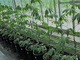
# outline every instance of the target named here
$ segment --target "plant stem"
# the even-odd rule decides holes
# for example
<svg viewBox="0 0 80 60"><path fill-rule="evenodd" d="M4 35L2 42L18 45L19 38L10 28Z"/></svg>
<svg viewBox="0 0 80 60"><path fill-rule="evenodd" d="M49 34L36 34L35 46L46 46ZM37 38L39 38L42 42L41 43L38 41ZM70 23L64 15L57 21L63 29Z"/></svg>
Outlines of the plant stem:
<svg viewBox="0 0 80 60"><path fill-rule="evenodd" d="M75 49L75 54L76 52L76 46L75 35L75 22L76 21L72 20L73 30L73 35L74 33L73 37L74 43L75 47L74 45ZM74 0L72 0L73 4L72 4L74 7ZM74 14L73 12L73 17L71 18L74 18Z"/></svg>
<svg viewBox="0 0 80 60"><path fill-rule="evenodd" d="M50 40L49 31L49 21L47 16L47 20L48 28L48 32L49 42L50 44Z"/></svg>

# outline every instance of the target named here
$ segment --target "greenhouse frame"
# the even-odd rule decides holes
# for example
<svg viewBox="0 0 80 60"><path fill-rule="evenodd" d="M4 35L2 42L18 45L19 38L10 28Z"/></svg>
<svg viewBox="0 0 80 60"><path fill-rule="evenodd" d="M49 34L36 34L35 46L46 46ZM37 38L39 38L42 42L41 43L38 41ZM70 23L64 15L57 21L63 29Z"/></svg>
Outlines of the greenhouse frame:
<svg viewBox="0 0 80 60"><path fill-rule="evenodd" d="M10 58L8 60L14 59L15 60L80 60L80 1L78 0L0 0L0 53L1 51L4 55L3 51L7 51L7 52L4 53L6 53L5 56L9 56L7 55L11 54ZM9 51L6 50L9 49L11 50ZM3 49L1 48L2 46L3 48ZM15 56L15 58L12 57ZM6 57L4 60L6 59L7 60Z"/></svg>

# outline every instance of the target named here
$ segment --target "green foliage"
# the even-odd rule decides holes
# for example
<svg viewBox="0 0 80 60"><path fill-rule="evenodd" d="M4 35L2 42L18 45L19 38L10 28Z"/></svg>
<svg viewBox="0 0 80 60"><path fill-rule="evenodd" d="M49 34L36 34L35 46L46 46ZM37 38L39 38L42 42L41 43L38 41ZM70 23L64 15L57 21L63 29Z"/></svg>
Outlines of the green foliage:
<svg viewBox="0 0 80 60"><path fill-rule="evenodd" d="M19 41L19 38L18 38L14 40L14 42L16 45Z"/></svg>
<svg viewBox="0 0 80 60"><path fill-rule="evenodd" d="M41 24L48 28L48 24L44 22Z"/></svg>
<svg viewBox="0 0 80 60"><path fill-rule="evenodd" d="M30 21L25 19L25 18L29 18L32 17L36 19L36 20L40 20L40 21L44 19L41 19L41 17L39 13L39 9L38 9L39 7L36 7L36 9L33 5L32 7L33 2L35 4L38 2L40 4L40 9L43 10L41 5L42 1L40 0L31 0L31 5L27 4L25 4L27 5L23 8L19 6L17 6L15 11L12 10L14 9L10 6L5 5L5 6L0 5L0 12L3 18L1 20L1 15L0 18L0 30L1 34L3 34L2 36L8 35L8 37L13 37L14 39L14 43L16 43L20 45L22 47L23 47L29 44L30 42L31 44L30 39L27 40L23 38L27 37L25 38L30 37L35 39L37 38L38 43L40 42L38 40L42 39L43 41L43 39L53 41L51 42L55 42L53 39L49 38L48 34L51 35L53 31L54 33L55 29L58 33L64 34L64 30L63 32L62 29L58 30L60 29L56 29L59 27L64 23L61 21L67 21L66 20L66 19L65 15L71 15L72 13L75 14L76 12L74 8L76 7L72 7L71 9L67 9L62 12L67 14L62 15L61 16L58 21L54 21L55 24L57 24L57 27L55 28L51 27L49 27L47 23L43 22L42 21L42 25L43 25L48 29L49 29L47 33L39 28L40 27L35 26L31 25L33 26L30 25L32 29L36 29L36 31L31 30L26 28L26 23L29 23L27 22L31 23L33 22L31 21L32 22L28 22ZM58 53L63 52L64 52L65 47L65 43L68 43L69 45L69 41L68 36L70 31L73 32L73 30L71 29L66 31L67 35L67 38L62 37L56 45L57 48L56 49ZM47 50L46 46L38 44L36 44L34 45L30 45L29 49L34 50L32 51L37 51L39 53L44 53L46 51L48 51ZM59 17L55 14L54 14L52 9L51 8L47 8L49 9L46 9L45 13L45 17L53 19L53 17L57 17L55 18ZM52 55L52 52L56 53L55 52L55 50L54 49L50 49L48 52L49 53L44 54L46 55L46 58ZM80 20L80 13L79 13L77 14L76 14L73 20L77 19L79 24ZM24 11L28 11L28 10L32 12L31 15L32 16L25 15L27 14L25 14L20 13ZM56 59L57 57L57 59L61 56L59 55L55 54L52 59L53 60L53 58ZM15 17L14 18L16 19L11 19L13 16L14 13ZM43 15L42 12L44 11L41 11L41 15ZM36 25L37 25L37 23L33 23ZM5 10L6 10L6 12L2 11ZM12 16L12 17L9 16L13 15ZM59 23L61 22L63 23ZM78 32L77 34L79 34ZM79 9L79 6L78 7Z"/></svg>
<svg viewBox="0 0 80 60"><path fill-rule="evenodd" d="M79 25L80 21L80 13L77 13L73 18L73 20L76 20L77 19Z"/></svg>
<svg viewBox="0 0 80 60"><path fill-rule="evenodd" d="M31 0L31 3L34 3L39 2L40 4L41 0Z"/></svg>
<svg viewBox="0 0 80 60"><path fill-rule="evenodd" d="M77 58L73 56L69 56L63 55L61 59L62 60L79 60Z"/></svg>
<svg viewBox="0 0 80 60"><path fill-rule="evenodd" d="M75 9L72 7L73 8L66 9L62 12L65 13L66 16L71 15L76 13Z"/></svg>
<svg viewBox="0 0 80 60"><path fill-rule="evenodd" d="M26 5L23 9L27 11L27 10L31 9L30 10L34 9L34 7L28 4L26 4Z"/></svg>
<svg viewBox="0 0 80 60"><path fill-rule="evenodd" d="M30 39L28 39L24 41L19 41L19 43L20 47L23 47L29 44L30 43Z"/></svg>
<svg viewBox="0 0 80 60"><path fill-rule="evenodd" d="M80 4L76 4L76 8L77 6L79 10L80 8Z"/></svg>
<svg viewBox="0 0 80 60"><path fill-rule="evenodd" d="M21 15L20 18L26 18L31 16L25 15Z"/></svg>
<svg viewBox="0 0 80 60"><path fill-rule="evenodd" d="M56 44L57 49L56 47L56 49L59 54L60 52L64 53L65 45L66 39L67 38L63 37L58 40L61 40L57 43L59 44Z"/></svg>
<svg viewBox="0 0 80 60"><path fill-rule="evenodd" d="M64 14L60 16L59 21L66 21L66 18Z"/></svg>
<svg viewBox="0 0 80 60"><path fill-rule="evenodd" d="M50 8L49 8L45 10L45 17L48 17L53 19L53 17L57 17L55 18L59 17L55 14L51 14L53 13L53 10Z"/></svg>
<svg viewBox="0 0 80 60"><path fill-rule="evenodd" d="M48 49L50 50L42 56L44 57L42 58L47 59L50 57L54 54L55 54L55 49L51 48L52 49Z"/></svg>
<svg viewBox="0 0 80 60"><path fill-rule="evenodd" d="M38 53L38 54L46 52L47 50L46 46L45 46L41 44L42 45L36 44L33 46L33 51Z"/></svg>
<svg viewBox="0 0 80 60"><path fill-rule="evenodd" d="M36 9L33 9L33 11L31 15L34 17L36 18L34 19L39 19L40 21L40 16L38 12L38 8L34 8Z"/></svg>
<svg viewBox="0 0 80 60"><path fill-rule="evenodd" d="M60 60L61 58L61 54L56 55L58 54L54 54L51 59L52 60Z"/></svg>
<svg viewBox="0 0 80 60"><path fill-rule="evenodd" d="M16 8L16 10L21 10L21 7L18 5Z"/></svg>

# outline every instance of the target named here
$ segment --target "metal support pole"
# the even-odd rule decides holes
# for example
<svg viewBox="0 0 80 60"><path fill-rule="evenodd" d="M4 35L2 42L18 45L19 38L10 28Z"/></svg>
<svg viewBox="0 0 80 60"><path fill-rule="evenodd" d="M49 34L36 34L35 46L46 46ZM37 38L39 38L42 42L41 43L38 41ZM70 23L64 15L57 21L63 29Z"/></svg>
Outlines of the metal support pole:
<svg viewBox="0 0 80 60"><path fill-rule="evenodd" d="M56 15L56 5L55 0L54 1L54 9ZM55 21L57 21L57 18L55 16ZM57 27L57 24L56 25Z"/></svg>
<svg viewBox="0 0 80 60"><path fill-rule="evenodd" d="M58 0L58 4L59 12L59 18L61 15L61 9L60 4L60 0Z"/></svg>
<svg viewBox="0 0 80 60"><path fill-rule="evenodd" d="M61 11L60 0L58 0L58 4L59 12L59 19L61 16ZM60 28L62 31L62 21L60 21L60 25L61 23ZM61 32L61 37L63 37L63 32Z"/></svg>
<svg viewBox="0 0 80 60"><path fill-rule="evenodd" d="M15 10L16 7L16 3L15 0L12 0L12 2Z"/></svg>

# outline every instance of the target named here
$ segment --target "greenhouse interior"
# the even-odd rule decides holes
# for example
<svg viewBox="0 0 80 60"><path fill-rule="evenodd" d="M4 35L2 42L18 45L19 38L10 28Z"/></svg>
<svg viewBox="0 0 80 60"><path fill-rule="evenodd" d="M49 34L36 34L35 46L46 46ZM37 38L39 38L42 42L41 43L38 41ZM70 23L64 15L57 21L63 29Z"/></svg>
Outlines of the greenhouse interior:
<svg viewBox="0 0 80 60"><path fill-rule="evenodd" d="M80 60L80 0L0 0L0 60Z"/></svg>

